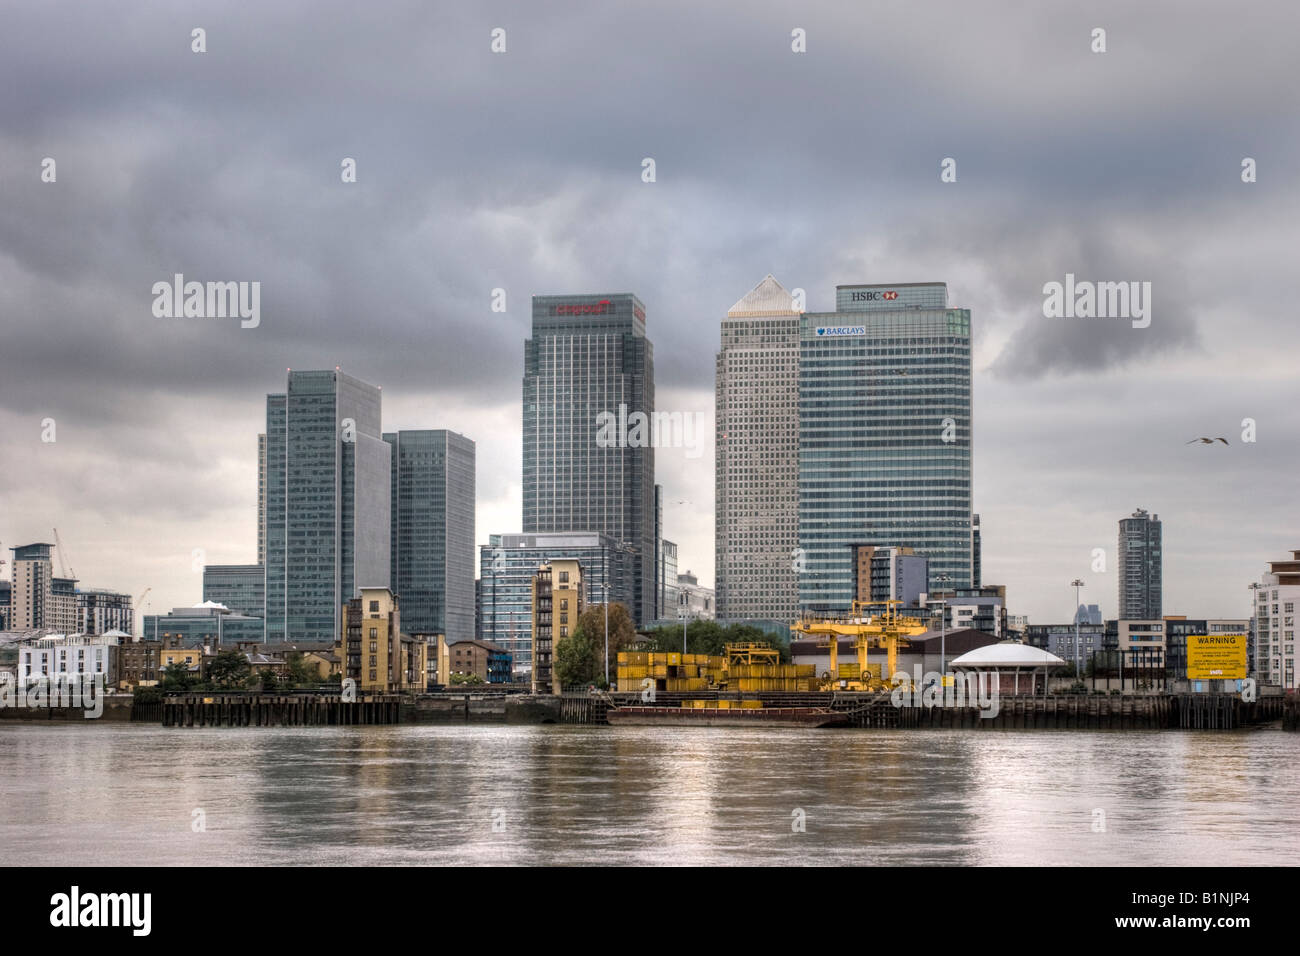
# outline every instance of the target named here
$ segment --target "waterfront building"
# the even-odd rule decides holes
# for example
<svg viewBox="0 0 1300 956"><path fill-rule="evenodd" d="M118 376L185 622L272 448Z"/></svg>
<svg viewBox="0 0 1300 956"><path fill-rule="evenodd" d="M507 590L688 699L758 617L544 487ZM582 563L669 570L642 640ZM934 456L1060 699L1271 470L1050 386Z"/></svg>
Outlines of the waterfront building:
<svg viewBox="0 0 1300 956"><path fill-rule="evenodd" d="M921 599L928 591L928 559L908 547L894 548L869 545L854 545L854 600L864 604L874 604L889 601L902 601L906 607L918 607Z"/></svg>
<svg viewBox="0 0 1300 956"><path fill-rule="evenodd" d="M451 675L476 676L487 684L504 684L512 681L512 664L509 652L488 642L475 640L469 640L448 644L447 651Z"/></svg>
<svg viewBox="0 0 1300 956"><path fill-rule="evenodd" d="M1297 605L1300 601L1300 550L1291 552L1292 558L1269 562L1269 571L1263 575L1254 591L1254 612L1256 637L1255 672L1260 681L1280 685L1291 692L1297 689L1295 623Z"/></svg>
<svg viewBox="0 0 1300 956"><path fill-rule="evenodd" d="M390 538L391 448L381 439L381 390L336 370L288 372L286 393L267 395L265 510L266 516L266 640L312 641L333 640L341 631L341 607L363 587L390 586Z"/></svg>
<svg viewBox="0 0 1300 956"><path fill-rule="evenodd" d="M534 296L532 302L532 335L526 342L523 387L523 533L544 534L587 531L605 535L632 548L636 563L637 587L629 609L638 624L653 618L657 595L657 563L654 433L656 429L653 348L646 335L645 308L632 294Z"/></svg>
<svg viewBox="0 0 1300 956"><path fill-rule="evenodd" d="M167 669L178 664L183 665L191 675L202 677L205 673L205 666L210 658L216 656L210 645L187 645L177 636L170 636L162 640L158 658L159 680L163 678Z"/></svg>
<svg viewBox="0 0 1300 956"><path fill-rule="evenodd" d="M1118 605L1117 620L1159 620L1162 616L1162 524L1157 515L1150 515L1146 510L1139 508L1131 516L1120 520L1117 551Z"/></svg>
<svg viewBox="0 0 1300 956"><path fill-rule="evenodd" d="M729 622L768 620L791 622L798 616L798 491L800 314L793 296L770 274L729 309L721 328L721 347L716 357L715 576L718 618Z"/></svg>
<svg viewBox="0 0 1300 956"><path fill-rule="evenodd" d="M219 647L224 644L232 645L241 642L263 640L265 625L263 619L235 613L223 605L208 600L190 607L173 608L167 615L144 615L143 639L157 641L172 641L183 647Z"/></svg>
<svg viewBox="0 0 1300 956"><path fill-rule="evenodd" d="M1072 665L1075 660L1076 624L1070 623L1045 625L1027 624L1024 629L1024 643L1047 651ZM1084 667L1092 655L1105 649L1105 624L1078 624L1078 657Z"/></svg>
<svg viewBox="0 0 1300 956"><path fill-rule="evenodd" d="M891 285L839 285L834 313L804 313L800 322L798 504L799 545L803 566L799 579L800 608L825 614L850 611L855 591L854 546L909 547L927 558L932 592L940 581L944 590L973 587L971 370L970 311L949 307L946 284L935 282Z"/></svg>
<svg viewBox="0 0 1300 956"><path fill-rule="evenodd" d="M983 632L997 639L1002 639L1007 636L1007 627L1005 601L1005 587L991 585L980 588L958 588L951 592L935 596L927 595L923 599L929 612L932 627L955 629L969 628ZM941 625L938 618L941 611L945 618Z"/></svg>
<svg viewBox="0 0 1300 956"><path fill-rule="evenodd" d="M72 681L102 677L106 688L116 687L119 679L119 660L118 653L120 638L116 635L55 634L20 642L18 649L18 685L21 690L34 683L48 682L57 678Z"/></svg>
<svg viewBox="0 0 1300 956"><path fill-rule="evenodd" d="M359 596L348 600L341 610L342 627L335 648L335 655L340 659L343 678L354 680L357 691L377 693L422 692L427 688L427 648L425 640L403 635L398 598L386 587L361 587Z"/></svg>
<svg viewBox="0 0 1300 956"><path fill-rule="evenodd" d="M585 607L583 572L581 564L574 560L556 560L540 566L534 574L531 593L532 671L531 681L533 694L561 693L560 678L553 671L555 645L573 632Z"/></svg>
<svg viewBox="0 0 1300 956"><path fill-rule="evenodd" d="M8 581L0 581L0 633L11 629L9 624L11 616L12 606L12 598L11 583Z"/></svg>
<svg viewBox="0 0 1300 956"><path fill-rule="evenodd" d="M261 565L205 565L203 570L202 597L205 602L223 605L233 613L248 617L261 618L265 604L265 568Z"/></svg>
<svg viewBox="0 0 1300 956"><path fill-rule="evenodd" d="M77 616L75 631L88 635L102 634L112 631L119 631L128 634L134 634L134 619L133 600L131 595L105 589L86 588L76 590Z"/></svg>
<svg viewBox="0 0 1300 956"><path fill-rule="evenodd" d="M572 532L561 534L490 534L488 544L480 547L480 567L481 639L510 652L515 675L522 678L530 674L532 669L532 582L538 567L553 560L574 559L583 567L584 603L604 603L607 595L610 603L622 603L631 613L638 584L636 556L630 546L598 533Z"/></svg>
<svg viewBox="0 0 1300 956"><path fill-rule="evenodd" d="M401 603L403 626L409 634L445 634L450 642L473 638L475 629L474 561L475 557L476 447L474 441L448 430L403 430L382 435L391 450L391 532L390 557L392 586Z"/></svg>
<svg viewBox="0 0 1300 956"><path fill-rule="evenodd" d="M162 641L140 640L123 640L118 646L119 662L119 681L118 685L121 689L130 690L137 686L152 686L157 684L161 678L161 652L164 646Z"/></svg>

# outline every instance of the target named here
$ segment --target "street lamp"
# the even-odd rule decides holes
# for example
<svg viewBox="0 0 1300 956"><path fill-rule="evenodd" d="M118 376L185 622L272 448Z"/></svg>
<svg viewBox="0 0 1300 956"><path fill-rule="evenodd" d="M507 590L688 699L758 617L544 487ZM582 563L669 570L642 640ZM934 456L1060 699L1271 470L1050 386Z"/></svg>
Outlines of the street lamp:
<svg viewBox="0 0 1300 956"><path fill-rule="evenodd" d="M1076 589L1075 616L1075 640L1074 645L1075 668L1076 672L1075 677L1076 680L1081 680L1080 669L1080 654L1079 615L1079 589L1086 584L1080 579L1077 578L1070 583Z"/></svg>
<svg viewBox="0 0 1300 956"><path fill-rule="evenodd" d="M604 596L604 619L605 641L605 680L606 688L609 689L609 590L608 579L603 584Z"/></svg>
<svg viewBox="0 0 1300 956"><path fill-rule="evenodd" d="M941 593L941 665L940 670L941 688L946 687L946 600L943 595L947 588L942 588ZM942 572L937 578L944 586L950 579L948 574Z"/></svg>
<svg viewBox="0 0 1300 956"><path fill-rule="evenodd" d="M683 622L683 654L687 653L687 614L688 610L687 595L683 590L679 597L679 614Z"/></svg>

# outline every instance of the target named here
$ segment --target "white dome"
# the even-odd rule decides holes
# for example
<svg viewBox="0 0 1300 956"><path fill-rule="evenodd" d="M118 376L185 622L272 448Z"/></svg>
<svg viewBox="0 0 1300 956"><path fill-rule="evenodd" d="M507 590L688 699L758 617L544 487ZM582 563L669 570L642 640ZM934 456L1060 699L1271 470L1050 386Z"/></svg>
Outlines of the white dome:
<svg viewBox="0 0 1300 956"><path fill-rule="evenodd" d="M978 648L952 660L951 665L957 667L966 667L986 669L1026 667L1063 666L1065 661L1045 650L1021 643L999 643Z"/></svg>

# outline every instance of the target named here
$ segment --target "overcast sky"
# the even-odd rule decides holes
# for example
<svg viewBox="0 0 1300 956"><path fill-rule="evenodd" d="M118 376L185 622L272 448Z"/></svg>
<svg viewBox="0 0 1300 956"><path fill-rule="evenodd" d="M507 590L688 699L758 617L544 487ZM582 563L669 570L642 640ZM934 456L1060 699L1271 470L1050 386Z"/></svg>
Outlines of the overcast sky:
<svg viewBox="0 0 1300 956"><path fill-rule="evenodd" d="M1293 58L1300 11L1294 2L1049 4L732 2L580 3L46 3L0 6L0 538L4 548L61 535L80 583L149 595L153 612L201 600L195 548L209 564L255 560L256 448L267 393L284 390L286 368L333 368L383 386L385 428L453 428L478 442L478 537L520 530L521 376L531 294L631 291L645 301L661 409L713 415L714 359L724 312L767 273L807 291L809 311L833 309L836 283L947 281L952 305L972 310L976 508L983 522L985 583L1006 583L1010 610L1042 623L1070 620L1075 576L1087 581L1084 598L1114 616L1117 520L1141 505L1164 519L1165 613L1247 616L1248 583L1300 541L1294 467L1300 440L1292 279L1297 246L1298 106ZM713 583L713 447L700 456L660 449L666 536L679 542L681 565ZM261 326L242 330L237 319L155 318L151 285L178 272L188 279L261 282ZM1042 287L1073 272L1080 280L1152 282L1151 327L1113 319L1045 319ZM357 183L340 182L344 157L357 160ZM1242 158L1257 160L1258 182L1242 183ZM943 158L956 159L957 182L939 181ZM206 29L206 53L191 52L193 28ZM807 53L791 52L793 29L806 30ZM496 287L507 290L507 312L490 311ZM1257 421L1257 442L1240 440L1245 417ZM490 51L495 27L505 28L506 53ZM1226 437L1231 445L1185 445L1197 436ZM656 183L642 182L643 158L656 160ZM56 160L56 182L41 182L44 158ZM1106 29L1106 53L1092 52L1095 27ZM1097 547L1107 549L1106 572L1091 569Z"/></svg>

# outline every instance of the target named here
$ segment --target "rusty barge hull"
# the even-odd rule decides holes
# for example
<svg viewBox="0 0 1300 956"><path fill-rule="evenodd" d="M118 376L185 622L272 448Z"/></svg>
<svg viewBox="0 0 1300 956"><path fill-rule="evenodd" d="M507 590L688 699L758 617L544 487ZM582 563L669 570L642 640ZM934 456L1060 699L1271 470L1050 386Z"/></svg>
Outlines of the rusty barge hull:
<svg viewBox="0 0 1300 956"><path fill-rule="evenodd" d="M607 720L611 725L646 726L755 727L816 727L845 726L849 720L848 715L823 708L779 708L745 709L648 707L619 707L608 711Z"/></svg>

